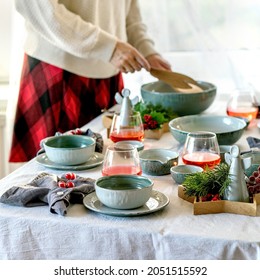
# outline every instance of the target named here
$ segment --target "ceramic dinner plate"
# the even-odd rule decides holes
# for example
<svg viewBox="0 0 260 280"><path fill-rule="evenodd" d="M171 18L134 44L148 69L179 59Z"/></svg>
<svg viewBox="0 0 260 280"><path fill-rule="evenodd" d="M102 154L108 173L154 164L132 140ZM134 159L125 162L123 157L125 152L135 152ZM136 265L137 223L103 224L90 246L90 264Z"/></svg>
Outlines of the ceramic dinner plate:
<svg viewBox="0 0 260 280"><path fill-rule="evenodd" d="M73 171L78 170L84 170L93 168L102 164L104 159L104 155L100 153L95 152L93 156L86 162L82 164L78 165L63 165L55 163L49 160L45 152L37 156L36 159L37 162L42 165L49 168L63 170L69 170Z"/></svg>
<svg viewBox="0 0 260 280"><path fill-rule="evenodd" d="M141 207L133 209L128 210L116 209L110 208L102 204L97 197L95 192L93 192L89 194L83 199L83 203L85 207L93 211L103 214L115 216L137 216L149 214L160 210L167 206L169 203L169 198L164 194L158 191L153 190L151 198Z"/></svg>

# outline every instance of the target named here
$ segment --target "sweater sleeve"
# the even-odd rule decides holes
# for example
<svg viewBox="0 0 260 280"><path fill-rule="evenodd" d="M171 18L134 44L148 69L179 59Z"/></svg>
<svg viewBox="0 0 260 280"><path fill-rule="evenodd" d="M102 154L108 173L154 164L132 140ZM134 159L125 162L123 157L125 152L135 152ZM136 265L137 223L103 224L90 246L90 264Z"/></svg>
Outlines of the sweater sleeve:
<svg viewBox="0 0 260 280"><path fill-rule="evenodd" d="M104 31L97 26L83 20L81 17L70 11L62 4L61 4L56 0L33 1L29 0L15 0L16 9L25 19L27 24L28 24L41 36L52 44L66 52L78 57L87 58L91 57L100 59L105 61L109 61L115 47L117 39L116 37Z"/></svg>
<svg viewBox="0 0 260 280"><path fill-rule="evenodd" d="M138 0L132 0L128 15L127 16L127 25L126 23L127 30L128 42L141 52L145 57L152 54L159 53L155 50L153 41L147 34L147 28L145 24L143 23L139 5Z"/></svg>

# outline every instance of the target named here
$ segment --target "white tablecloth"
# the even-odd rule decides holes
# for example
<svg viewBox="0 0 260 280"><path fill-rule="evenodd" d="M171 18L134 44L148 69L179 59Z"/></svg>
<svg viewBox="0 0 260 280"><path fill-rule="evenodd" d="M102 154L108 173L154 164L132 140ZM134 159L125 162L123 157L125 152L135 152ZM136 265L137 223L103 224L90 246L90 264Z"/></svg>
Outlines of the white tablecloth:
<svg viewBox="0 0 260 280"><path fill-rule="evenodd" d="M210 259L260 259L260 209L258 209L256 217L232 214L193 215L193 205L179 198L177 192L178 185L173 182L171 175L150 177L154 182L154 188L170 197L170 204L161 211L149 215L133 217L115 217L96 213L87 209L82 205L71 205L66 216L51 214L47 206L28 208L11 206L0 203L0 259L122 259L126 260L133 259L191 259L195 260ZM38 173L44 171L56 174L60 174L65 172L46 168L32 160L21 168L4 178L0 182L0 195L7 189L14 185L28 182ZM159 141L146 139L144 143L146 149L154 147L179 149L178 144L169 133L165 133ZM260 136L257 128L255 125L247 129L244 136L238 143L243 150L248 149L245 137L249 135ZM101 176L101 165L93 169L75 172L79 175L96 179ZM106 133L102 126L100 117L87 126L96 131L101 131L105 139ZM219 113L219 107L215 106L209 113ZM109 144L110 140L106 139L105 144Z"/></svg>

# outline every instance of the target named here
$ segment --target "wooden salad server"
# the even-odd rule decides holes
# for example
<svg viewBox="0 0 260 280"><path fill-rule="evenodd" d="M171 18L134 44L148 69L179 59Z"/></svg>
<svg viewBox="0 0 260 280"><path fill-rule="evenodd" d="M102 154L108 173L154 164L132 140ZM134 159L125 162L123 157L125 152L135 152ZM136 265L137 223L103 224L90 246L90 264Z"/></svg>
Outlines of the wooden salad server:
<svg viewBox="0 0 260 280"><path fill-rule="evenodd" d="M165 70L161 70L153 68L151 68L150 72L152 76L153 76L166 83L171 86L174 90L178 92L189 93L194 93L203 91L203 90L195 80L190 77L186 75L175 72Z"/></svg>

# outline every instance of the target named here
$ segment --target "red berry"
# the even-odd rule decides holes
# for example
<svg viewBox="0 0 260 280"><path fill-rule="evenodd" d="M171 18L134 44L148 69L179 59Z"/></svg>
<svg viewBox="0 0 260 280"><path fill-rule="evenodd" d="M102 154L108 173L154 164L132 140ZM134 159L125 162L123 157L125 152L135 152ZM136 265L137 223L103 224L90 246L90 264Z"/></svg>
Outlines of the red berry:
<svg viewBox="0 0 260 280"><path fill-rule="evenodd" d="M212 198L214 196L210 193L209 192L206 196L206 197L209 202Z"/></svg>
<svg viewBox="0 0 260 280"><path fill-rule="evenodd" d="M148 124L145 123L143 124L144 130L148 130L149 129Z"/></svg>
<svg viewBox="0 0 260 280"><path fill-rule="evenodd" d="M250 184L251 183L255 183L255 177L254 176L250 176L249 179Z"/></svg>
<svg viewBox="0 0 260 280"><path fill-rule="evenodd" d="M66 179L70 180L74 180L76 177L75 173L69 172L71 173L66 173L65 176Z"/></svg>
<svg viewBox="0 0 260 280"><path fill-rule="evenodd" d="M75 131L77 135L81 135L82 133L83 132L79 129L76 129Z"/></svg>
<svg viewBox="0 0 260 280"><path fill-rule="evenodd" d="M150 120L148 123L148 124L151 129L153 129L157 128L158 124L157 121L153 120Z"/></svg>
<svg viewBox="0 0 260 280"><path fill-rule="evenodd" d="M249 194L252 194L250 195L254 194L254 188L255 190L254 186L248 186L248 190Z"/></svg>
<svg viewBox="0 0 260 280"><path fill-rule="evenodd" d="M258 185L255 185L255 188L254 193L259 193L260 191L260 184L256 184Z"/></svg>
<svg viewBox="0 0 260 280"><path fill-rule="evenodd" d="M220 199L219 196L219 194L215 194L212 198L211 200L214 201L216 201Z"/></svg>
<svg viewBox="0 0 260 280"><path fill-rule="evenodd" d="M69 181L67 182L66 183L66 188L73 188L75 186L73 182Z"/></svg>
<svg viewBox="0 0 260 280"><path fill-rule="evenodd" d="M66 188L66 182L62 181L59 181L58 184L58 186L62 188Z"/></svg>
<svg viewBox="0 0 260 280"><path fill-rule="evenodd" d="M152 116L148 114L145 114L144 117L144 121L148 123L148 122L152 120Z"/></svg>
<svg viewBox="0 0 260 280"><path fill-rule="evenodd" d="M259 174L258 171L254 171L252 175L255 177L258 177Z"/></svg>

